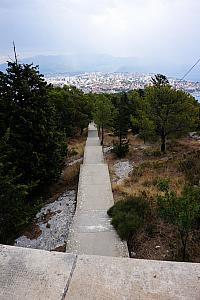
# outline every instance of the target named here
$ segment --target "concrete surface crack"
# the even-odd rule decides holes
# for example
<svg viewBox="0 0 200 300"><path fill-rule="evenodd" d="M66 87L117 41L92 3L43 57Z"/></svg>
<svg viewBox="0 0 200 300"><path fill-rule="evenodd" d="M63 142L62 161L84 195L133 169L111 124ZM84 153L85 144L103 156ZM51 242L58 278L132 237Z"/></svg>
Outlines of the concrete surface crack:
<svg viewBox="0 0 200 300"><path fill-rule="evenodd" d="M64 300L66 296L67 292L69 288L70 283L73 275L74 271L75 270L78 257L78 255L76 255L74 260L70 274L66 285L64 289L64 290L61 300Z"/></svg>

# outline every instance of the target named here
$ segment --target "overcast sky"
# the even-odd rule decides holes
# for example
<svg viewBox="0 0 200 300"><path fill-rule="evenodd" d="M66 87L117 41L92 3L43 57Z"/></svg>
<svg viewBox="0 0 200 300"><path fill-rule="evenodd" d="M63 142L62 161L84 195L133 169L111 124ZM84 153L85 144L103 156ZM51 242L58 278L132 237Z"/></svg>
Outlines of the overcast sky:
<svg viewBox="0 0 200 300"><path fill-rule="evenodd" d="M20 57L30 56L40 54L93 53L103 53L110 54L114 56L129 56L147 60L192 65L200 56L200 41L199 37L200 21L200 0L0 0L0 57L12 55L12 40L16 40L15 41Z"/></svg>

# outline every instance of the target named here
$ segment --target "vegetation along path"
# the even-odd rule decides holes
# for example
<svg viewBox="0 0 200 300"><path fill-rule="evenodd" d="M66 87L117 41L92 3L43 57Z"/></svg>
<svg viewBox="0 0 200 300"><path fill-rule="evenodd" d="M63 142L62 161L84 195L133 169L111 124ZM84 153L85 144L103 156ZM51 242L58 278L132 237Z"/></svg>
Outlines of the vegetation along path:
<svg viewBox="0 0 200 300"><path fill-rule="evenodd" d="M91 123L89 126L88 136L85 149L83 165L81 167L79 180L79 184L77 200L77 207L73 222L70 229L66 251L81 254L100 255L118 257L120 256L125 257L129 256L127 247L119 238L113 227L110 224L110 220L107 215L107 210L114 204L108 168L107 164L104 162L102 148L99 141L97 130L95 124Z"/></svg>

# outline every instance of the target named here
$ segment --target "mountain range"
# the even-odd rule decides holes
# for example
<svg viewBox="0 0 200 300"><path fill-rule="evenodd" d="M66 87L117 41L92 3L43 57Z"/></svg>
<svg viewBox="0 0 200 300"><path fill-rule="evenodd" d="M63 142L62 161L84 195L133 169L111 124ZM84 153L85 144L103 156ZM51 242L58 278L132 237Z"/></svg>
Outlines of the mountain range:
<svg viewBox="0 0 200 300"><path fill-rule="evenodd" d="M40 55L27 58L20 60L21 63L32 63L35 65L39 65L40 72L44 74L51 73L70 73L93 72L122 72L145 73L161 73L166 75L175 77L180 78L184 75L190 66L184 65L173 64L165 63L161 63L157 61L152 61L139 59L134 57L115 57L110 55L104 54L89 54L84 54L76 55L78 54L56 55ZM200 81L199 73L196 68L190 75L187 79L196 81ZM5 71L8 64L0 64L0 71Z"/></svg>

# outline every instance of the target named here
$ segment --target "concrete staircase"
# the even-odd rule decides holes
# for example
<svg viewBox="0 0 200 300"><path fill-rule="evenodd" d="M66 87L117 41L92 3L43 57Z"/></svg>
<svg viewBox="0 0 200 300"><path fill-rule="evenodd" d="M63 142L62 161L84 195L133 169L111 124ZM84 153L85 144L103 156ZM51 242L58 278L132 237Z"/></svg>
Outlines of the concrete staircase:
<svg viewBox="0 0 200 300"><path fill-rule="evenodd" d="M66 251L79 254L98 255L102 255L116 257L128 257L128 252L127 245L120 240L114 229L110 224L110 220L107 215L107 210L114 204L108 167L104 161L102 149L98 136L97 130L94 124L89 124L88 137L86 144L84 155L84 160L80 170L79 182L76 213L70 231Z"/></svg>

